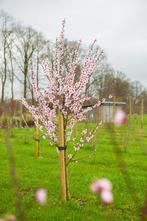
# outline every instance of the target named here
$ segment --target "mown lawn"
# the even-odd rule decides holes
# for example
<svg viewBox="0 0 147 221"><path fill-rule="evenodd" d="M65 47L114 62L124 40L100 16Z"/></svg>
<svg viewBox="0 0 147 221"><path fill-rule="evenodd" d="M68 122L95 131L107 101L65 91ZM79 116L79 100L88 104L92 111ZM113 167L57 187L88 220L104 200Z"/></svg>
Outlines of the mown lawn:
<svg viewBox="0 0 147 221"><path fill-rule="evenodd" d="M103 127L98 130L96 137L96 152L90 153L94 149L93 144L85 146L77 155L77 162L73 162L68 167L69 183L71 198L70 202L62 203L60 200L59 165L57 152L55 148L49 146L48 141L41 138L40 144L41 150L41 155L39 159L35 157L34 133L35 129L31 128L13 129L13 133L11 137L15 159L17 173L19 180L19 188L22 199L22 203L25 209L25 213L28 221L61 221L65 220L74 221L96 221L100 220L125 221L139 221L141 213L139 207L143 207L145 191L147 184L147 122L145 121L144 129L140 129L140 120L136 117L129 126L119 127L114 128L116 132L115 136L119 147L119 155L115 154L111 141L113 141L112 133ZM4 140L4 130L0 130L0 218L8 214L16 214L14 197L9 168L9 164L7 151ZM110 179L113 184L114 203L109 206L103 206L97 196L90 192L89 186L92 181L98 178L104 177ZM118 156L122 157L136 192L137 202L133 200L123 175L118 165ZM40 187L46 188L48 192L48 201L45 206L41 206L35 201L34 196L35 190ZM71 143L70 144L69 153L74 151ZM90 129L95 124L87 124ZM79 130L85 125L79 124Z"/></svg>

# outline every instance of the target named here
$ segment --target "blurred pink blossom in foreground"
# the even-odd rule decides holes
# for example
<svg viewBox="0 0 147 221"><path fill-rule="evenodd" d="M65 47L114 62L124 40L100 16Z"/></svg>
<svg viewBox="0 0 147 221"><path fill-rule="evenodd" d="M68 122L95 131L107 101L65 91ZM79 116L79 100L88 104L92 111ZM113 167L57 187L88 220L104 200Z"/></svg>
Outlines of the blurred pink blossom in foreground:
<svg viewBox="0 0 147 221"><path fill-rule="evenodd" d="M102 202L105 204L111 204L113 201L113 195L111 191L105 190L106 191L102 191L100 195L101 197Z"/></svg>
<svg viewBox="0 0 147 221"><path fill-rule="evenodd" d="M12 214L8 216L7 215L6 221L16 221L16 217Z"/></svg>
<svg viewBox="0 0 147 221"><path fill-rule="evenodd" d="M124 111L120 110L116 112L114 120L114 124L119 125L124 124L126 121L126 115Z"/></svg>
<svg viewBox="0 0 147 221"><path fill-rule="evenodd" d="M0 221L4 221L5 220L0 218Z"/></svg>
<svg viewBox="0 0 147 221"><path fill-rule="evenodd" d="M40 188L36 191L36 192L35 196L36 200L40 205L44 205L47 201L47 193L46 189Z"/></svg>
<svg viewBox="0 0 147 221"><path fill-rule="evenodd" d="M106 190L107 191L111 191L112 189L112 185L110 181L108 179L104 178L102 179L97 180L91 184L91 188L92 192L99 193Z"/></svg>
<svg viewBox="0 0 147 221"><path fill-rule="evenodd" d="M104 178L102 179L101 179L94 181L91 185L91 191L95 193L100 194L101 199L104 204L108 204L112 203L113 199L113 196L111 190L112 192L112 184L108 179Z"/></svg>

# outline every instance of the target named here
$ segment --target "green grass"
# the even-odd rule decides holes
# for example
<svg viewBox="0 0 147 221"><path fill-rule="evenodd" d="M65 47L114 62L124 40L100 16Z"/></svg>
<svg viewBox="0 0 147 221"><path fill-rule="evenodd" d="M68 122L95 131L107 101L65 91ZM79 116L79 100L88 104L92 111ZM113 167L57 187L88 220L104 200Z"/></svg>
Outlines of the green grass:
<svg viewBox="0 0 147 221"><path fill-rule="evenodd" d="M48 141L41 139L40 145L41 147L41 154L40 158L35 158L34 132L34 128L26 129L13 129L13 134L12 138L13 150L15 158L17 174L19 179L19 188L22 199L22 203L25 209L25 213L28 221L85 221L109 220L118 221L140 221L140 208L143 205L146 185L147 181L147 157L146 153L147 149L147 117L145 120L145 125L143 130L140 129L140 119L137 117L132 120L134 126L115 128L117 141L121 150L121 154L125 162L132 181L137 193L138 200L136 205L132 199L123 176L118 168L117 159L112 146L110 137L113 136L108 133L106 128L100 128L97 133L96 140L96 153L90 156L92 145L86 145L77 155L78 162L71 163L68 168L69 183L71 198L70 202L62 203L60 199L59 167L58 156L55 148L49 146ZM2 129L0 132L0 216L2 217L8 214L15 214L16 212L14 200L14 194L9 169L9 164L6 146L5 147L3 131ZM90 192L89 186L92 181L98 178L102 178L105 177L109 178L113 184L114 203L109 206L105 206L101 205L99 198ZM44 207L38 205L34 198L34 193L38 187L46 188L48 192L48 202ZM69 153L74 151L73 150L72 144L70 144ZM85 125L83 124L79 124L79 130ZM88 124L90 128L95 124ZM126 148L123 147L125 143Z"/></svg>

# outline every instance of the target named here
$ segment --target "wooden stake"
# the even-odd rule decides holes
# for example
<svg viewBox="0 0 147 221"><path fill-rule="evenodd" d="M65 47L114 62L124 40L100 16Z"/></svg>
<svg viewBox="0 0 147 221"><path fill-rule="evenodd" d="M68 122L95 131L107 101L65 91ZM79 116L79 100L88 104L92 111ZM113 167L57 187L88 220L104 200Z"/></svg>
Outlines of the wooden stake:
<svg viewBox="0 0 147 221"><path fill-rule="evenodd" d="M100 115L100 109L101 107L100 106L96 106L96 123L99 124L99 123L102 119L101 120L102 117ZM100 101L99 96L97 98L98 101Z"/></svg>
<svg viewBox="0 0 147 221"><path fill-rule="evenodd" d="M35 142L36 140L35 147L35 152L37 157L39 157L40 153L40 146L39 141L40 143L39 136L39 129L40 128L36 127L36 131Z"/></svg>
<svg viewBox="0 0 147 221"><path fill-rule="evenodd" d="M62 201L66 201L67 199L67 184L66 167L66 156L65 141L64 124L64 118L62 114L60 114L59 117L59 138L58 143L59 155L60 167L61 189L61 197Z"/></svg>
<svg viewBox="0 0 147 221"><path fill-rule="evenodd" d="M96 122L98 125L99 121L99 107L96 107Z"/></svg>
<svg viewBox="0 0 147 221"><path fill-rule="evenodd" d="M143 128L144 114L144 98L142 96L141 103L141 128Z"/></svg>
<svg viewBox="0 0 147 221"><path fill-rule="evenodd" d="M116 102L116 98L117 97L113 96L113 123L115 118L116 107L115 102Z"/></svg>
<svg viewBox="0 0 147 221"><path fill-rule="evenodd" d="M76 139L78 136L78 125L77 124L79 123L76 123L75 130L75 135Z"/></svg>
<svg viewBox="0 0 147 221"><path fill-rule="evenodd" d="M132 98L133 97L129 96L129 117L131 120L132 110Z"/></svg>

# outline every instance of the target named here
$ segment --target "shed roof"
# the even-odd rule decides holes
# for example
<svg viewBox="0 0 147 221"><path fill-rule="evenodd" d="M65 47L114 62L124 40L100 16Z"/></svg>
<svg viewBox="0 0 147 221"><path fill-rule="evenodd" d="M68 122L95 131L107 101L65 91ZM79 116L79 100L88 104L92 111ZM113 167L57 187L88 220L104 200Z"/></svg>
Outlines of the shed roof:
<svg viewBox="0 0 147 221"><path fill-rule="evenodd" d="M117 102L109 101L105 101L100 103L102 104L99 106L113 106L111 105L121 106L126 105L126 102ZM85 102L83 106L83 108L91 107L97 103L98 101L98 99L93 98L90 100Z"/></svg>
<svg viewBox="0 0 147 221"><path fill-rule="evenodd" d="M119 106L126 105L126 102L118 102L108 101L104 101L106 102L102 102L101 105L106 106L110 106L114 105Z"/></svg>

